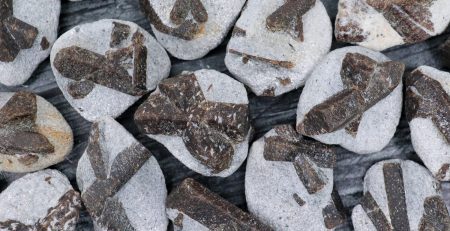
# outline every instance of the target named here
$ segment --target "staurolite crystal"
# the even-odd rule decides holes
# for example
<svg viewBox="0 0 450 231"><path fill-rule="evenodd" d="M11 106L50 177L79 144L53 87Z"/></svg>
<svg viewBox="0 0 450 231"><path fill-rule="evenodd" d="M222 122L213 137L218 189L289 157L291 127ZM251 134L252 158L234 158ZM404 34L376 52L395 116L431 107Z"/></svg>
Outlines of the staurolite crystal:
<svg viewBox="0 0 450 231"><path fill-rule="evenodd" d="M383 62L379 63L367 56L357 53L348 53L342 62L341 77L345 88L322 103L315 106L306 114L302 123L297 126L297 130L303 134L308 136L312 136L329 133L345 128L348 133L356 136L361 118L364 112L389 95L400 83L405 69L405 65L399 62L393 61Z"/></svg>
<svg viewBox="0 0 450 231"><path fill-rule="evenodd" d="M201 230L255 230L268 231L272 229L259 221L251 215L244 212L240 209L219 196L210 191L201 184L190 178L186 179L176 188L169 194L166 204L168 216L174 223L177 228L188 231Z"/></svg>
<svg viewBox="0 0 450 231"><path fill-rule="evenodd" d="M208 100L208 96L214 91L212 89L227 87L226 85L218 86L214 86L214 80L211 78L201 78L209 82L206 89L202 89L195 73L182 75L162 81L158 87L158 91L150 96L146 102L138 109L135 115L135 120L140 129L147 134L155 135L172 136L181 137L185 147L189 155L208 168L215 174L222 172L230 168L235 157L236 145L246 141L250 128L248 104L244 103L240 104ZM215 75L216 72L209 71L201 74L203 75ZM240 98L245 94L245 90L238 92Z"/></svg>
<svg viewBox="0 0 450 231"><path fill-rule="evenodd" d="M112 89L134 96L141 96L146 93L147 65L147 49L144 44L145 38L143 34L137 31L132 35L132 44L128 47L111 50L102 55L77 46L71 46L60 50L56 55L54 62L55 68L65 77L76 81L70 83L68 87L69 94L76 99L85 98L94 88L96 83ZM110 46L112 48L116 48L120 46L124 40L128 39L130 32L130 26L113 21L114 26L112 32ZM131 77L127 69L131 69L133 73Z"/></svg>
<svg viewBox="0 0 450 231"><path fill-rule="evenodd" d="M19 53L23 49L28 49L32 47L38 33L38 29L37 28L14 17L13 0L0 0L0 62L13 62Z"/></svg>

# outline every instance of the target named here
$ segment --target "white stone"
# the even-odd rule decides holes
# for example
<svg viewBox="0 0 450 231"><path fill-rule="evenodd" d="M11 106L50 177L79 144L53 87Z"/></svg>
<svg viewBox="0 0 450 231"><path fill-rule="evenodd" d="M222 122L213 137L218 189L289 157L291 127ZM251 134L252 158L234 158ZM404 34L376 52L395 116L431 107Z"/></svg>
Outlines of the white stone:
<svg viewBox="0 0 450 231"><path fill-rule="evenodd" d="M405 44L403 37L394 29L386 18L379 12L371 6L367 4L367 0L339 0L339 4L335 31L336 37L344 35L359 34L365 37L361 42L352 42L355 44L379 51L395 46ZM430 19L434 26L434 30L432 31L422 27L430 36L435 36L440 34L445 31L450 21L450 14L447 13L450 11L450 3L446 0L434 0L429 7L431 14L431 18ZM350 31L345 31L341 29L342 27L358 25Z"/></svg>
<svg viewBox="0 0 450 231"><path fill-rule="evenodd" d="M47 216L49 209L55 208L58 204L63 195L74 190L66 176L55 170L44 170L37 172L28 174L17 180L12 183L0 194L0 225L0 229L4 230L1 223L10 220L17 221L25 225L34 226ZM78 192L76 198L67 212L65 217L60 217L59 223L63 221L62 218L69 218L64 225L64 230L74 230L79 216L79 211L81 208L81 203ZM49 230L56 230L57 227L49 227ZM69 211L74 216L70 218Z"/></svg>
<svg viewBox="0 0 450 231"><path fill-rule="evenodd" d="M223 40L239 15L246 1L247 0L217 0L211 1L201 0L208 14L208 21L202 25L203 28L201 33L194 39L189 41L165 34L159 31L152 25L152 31L154 32L155 36L165 49L173 56L185 60L191 60L198 59L204 56L219 45ZM170 14L176 0L142 0L145 1L149 1L164 24L173 28L179 27L170 20ZM188 15L188 19L192 19L192 15Z"/></svg>
<svg viewBox="0 0 450 231"><path fill-rule="evenodd" d="M169 75L171 65L169 57L165 51L150 34L136 24L132 22L108 19L104 19L98 21L77 26L62 35L55 43L52 50L50 58L56 81L66 99L77 112L86 119L90 121L96 121L103 116L110 116L115 118L122 114L125 110L139 99L139 96L132 96L104 86L96 84L92 92L85 97L80 99L74 99L68 92L68 85L72 80L61 75L55 67L53 63L56 55L61 49L73 46L77 46L104 55L107 51L111 50L110 45L111 34L113 27L113 22L121 23L130 26L131 30L131 35L138 31L144 35L145 39L144 44L148 50L147 55L147 75L146 86L149 91L155 89L158 83ZM127 45L131 45L131 37L126 40Z"/></svg>
<svg viewBox="0 0 450 231"><path fill-rule="evenodd" d="M415 118L409 122L411 133L411 139L414 149L424 163L427 168L431 171L434 176L440 175L439 171L444 164L450 164L450 145L442 134L430 118ZM450 95L450 73L438 70L434 68L426 66L422 66L417 69L428 76L439 82L446 92L446 93ZM450 181L450 174L447 170L442 180L446 181Z"/></svg>
<svg viewBox="0 0 450 231"><path fill-rule="evenodd" d="M165 210L165 203L167 195L167 191L163 174L156 159L152 155L145 163L127 183L114 195L122 204L128 219L136 231L157 230L167 230L168 221ZM103 159L107 161L109 169L111 168L114 161L118 154L125 149L135 144L140 144L129 132L113 119L108 117L103 117L101 120L97 121L101 135L100 144L101 148L104 154ZM93 184L96 179L93 168L90 161L87 153L85 152L80 159L77 168L77 183L83 195L87 188ZM94 225L97 230L107 231L107 227L103 227L94 220Z"/></svg>
<svg viewBox="0 0 450 231"><path fill-rule="evenodd" d="M37 28L38 32L37 36L33 43L33 46L29 49L25 49L21 50L13 62L0 62L0 83L9 86L21 85L29 79L34 71L42 61L46 59L50 53L53 44L57 38L59 19L61 7L60 0L14 0L13 3L14 17ZM41 42L44 37L49 41L49 48L44 50L41 46Z"/></svg>
<svg viewBox="0 0 450 231"><path fill-rule="evenodd" d="M360 154L367 154L381 151L389 142L393 137L400 119L402 107L402 99L403 95L402 91L403 83L401 83L391 93L368 110L364 112L358 131L357 135L354 137L346 132L344 128L331 133L314 136L313 138L325 144L334 144L339 145L353 152ZM306 84L300 97L297 112L297 124L302 123L305 115L315 106L323 102L335 94L343 90L343 85L340 74L343 59L347 53L357 53L368 56L378 62L390 61L387 57L380 53L361 47L354 46L338 49L331 52L317 65Z"/></svg>
<svg viewBox="0 0 450 231"><path fill-rule="evenodd" d="M54 147L54 152L50 154L44 154L44 155L36 153L39 158L37 162L29 165L24 165L19 161L20 157L19 155L14 155L0 154L0 171L13 172L30 172L40 170L63 161L68 154L72 151L73 143L73 136L72 129L58 110L50 103L40 96L36 96L37 111L35 123L36 123L38 132L46 137ZM11 92L0 93L0 108L4 106L15 93Z"/></svg>
<svg viewBox="0 0 450 231"><path fill-rule="evenodd" d="M309 194L307 190L300 180L292 162L267 161L264 157L265 138L278 135L275 130L271 130L263 137L253 143L248 157L245 178L245 192L247 204L249 211L263 222L270 226L275 230L328 230L325 226L322 210L327 206L331 199L331 195L333 188L333 169L319 168L326 183L325 187L315 194ZM302 207L294 200L293 195L295 193L306 202Z"/></svg>
<svg viewBox="0 0 450 231"><path fill-rule="evenodd" d="M229 42L227 48L227 53L225 59L226 66L237 79L250 87L253 92L257 95L280 95L304 85L314 67L321 59L325 55L329 52L332 41L332 28L330 19L324 6L320 0L317 0L315 6L302 17L304 29L304 42L294 39L288 32L272 32L267 29L266 24L266 18L286 2L285 0L271 0L265 1L249 0L246 7L241 16L236 23L235 27L242 29L246 32L246 36L233 36ZM274 60L291 62L296 65L292 68L280 68L260 61L256 61L251 59L244 63L241 55L233 54L228 51L231 49L251 55Z"/></svg>
<svg viewBox="0 0 450 231"><path fill-rule="evenodd" d="M420 222L424 212L424 200L428 197L441 195L440 189L440 185L425 168L412 161L406 160L389 160L379 162L374 165L368 170L364 179L364 194L369 191L390 223L390 220L387 197L385 187L385 181L383 173L383 165L387 163L399 163L402 169L403 178L406 202L409 225L411 230L418 230ZM376 231L375 227L372 222L366 214L361 205L357 205L353 210L352 217L353 224L356 231L367 231L371 230Z"/></svg>

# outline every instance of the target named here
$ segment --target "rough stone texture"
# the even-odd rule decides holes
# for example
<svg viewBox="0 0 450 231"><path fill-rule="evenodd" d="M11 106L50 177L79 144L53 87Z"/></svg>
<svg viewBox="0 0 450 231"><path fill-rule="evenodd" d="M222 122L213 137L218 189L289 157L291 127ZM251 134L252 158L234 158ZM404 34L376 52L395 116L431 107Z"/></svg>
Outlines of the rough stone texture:
<svg viewBox="0 0 450 231"><path fill-rule="evenodd" d="M360 120L356 135L343 127L336 131L324 134L312 135L313 138L327 144L337 144L351 151L361 154L365 154L377 152L381 150L389 143L395 132L401 115L402 103L402 81L394 90L384 98L364 112ZM358 53L376 61L379 63L390 61L387 57L380 53L361 47L348 47L335 50L330 53L319 63L304 87L302 94L299 101L297 112L297 127L300 128L307 114L316 106L323 103L338 93L344 90L344 86L341 69L343 61L347 54L352 53Z"/></svg>
<svg viewBox="0 0 450 231"><path fill-rule="evenodd" d="M417 43L443 33L450 21L450 5L448 1L444 0L423 0L419 1L401 0L396 1L378 0L339 0L339 9L336 21L335 35L338 41L347 42L359 45L376 50L383 50L397 45Z"/></svg>
<svg viewBox="0 0 450 231"><path fill-rule="evenodd" d="M93 219L96 230L166 230L168 222L165 212L165 202L167 194L164 177L156 160L148 150L141 144L118 123L113 118L105 117L92 125L89 143L85 152L78 163L77 174L77 182L80 189L83 202Z"/></svg>
<svg viewBox="0 0 450 231"><path fill-rule="evenodd" d="M282 125L274 128L263 137L254 142L250 150L245 178L245 190L248 209L253 214L276 230L326 230L335 228L346 221L345 216L338 212L331 195L333 190L333 167L337 158L331 148L316 141L306 140L300 135L296 133L294 127L290 125ZM316 190L311 190L313 185L321 186ZM297 171L300 169L306 170L309 174ZM300 156L303 161L299 161Z"/></svg>
<svg viewBox="0 0 450 231"><path fill-rule="evenodd" d="M266 1L250 0L234 28L233 34L227 46L227 53L225 59L226 66L237 79L250 87L256 95L277 96L295 89L303 85L318 61L330 50L332 39L332 27L325 8L320 0L288 0L274 0Z"/></svg>
<svg viewBox="0 0 450 231"><path fill-rule="evenodd" d="M58 110L52 105L44 99L32 93L22 92L1 92L0 97L0 170L10 172L28 172L40 170L63 161L72 149L73 143L73 137L72 130Z"/></svg>
<svg viewBox="0 0 450 231"><path fill-rule="evenodd" d="M166 205L169 218L173 221L176 230L196 231L199 230L253 230L270 231L271 229L251 215L244 212L240 209L219 196L210 191L202 185L191 178L187 178L175 189L168 196Z"/></svg>
<svg viewBox="0 0 450 231"><path fill-rule="evenodd" d="M152 29L157 39L167 50L170 54L180 59L187 60L194 60L202 57L215 48L221 43L234 23L246 1L244 0L217 0L213 1L197 0L139 0L142 10L146 15L152 25Z"/></svg>
<svg viewBox="0 0 450 231"><path fill-rule="evenodd" d="M246 91L243 85L229 77L213 70L201 70L193 73L184 73L179 76L162 81L155 92L151 94L147 101L139 107L135 115L135 120L141 131L166 146L173 155L191 169L204 175L225 177L230 175L240 166L247 156L250 133L251 128L248 115L249 111Z"/></svg>
<svg viewBox="0 0 450 231"><path fill-rule="evenodd" d="M355 230L417 230L421 231L428 230L450 230L450 218L447 209L441 196L441 189L440 185L426 169L412 161L394 160L389 160L380 162L371 167L366 174L364 181L364 195L360 204L353 209L352 219Z"/></svg>
<svg viewBox="0 0 450 231"><path fill-rule="evenodd" d="M57 83L68 101L86 120L93 121L104 116L117 117L147 92L154 89L158 83L169 75L170 61L165 51L151 35L134 23L125 21L105 19L91 23L80 25L63 34L56 42L52 50L50 59Z"/></svg>
<svg viewBox="0 0 450 231"><path fill-rule="evenodd" d="M56 39L61 7L60 0L0 0L0 83L10 86L18 85L22 84L28 80L34 71L43 60L47 58L50 53L50 48ZM48 46L41 46L42 41L47 41Z"/></svg>
<svg viewBox="0 0 450 231"><path fill-rule="evenodd" d="M450 121L450 73L441 71L427 66L422 66L415 70L407 77L406 82L407 89L405 99L405 109L410 126L411 132L411 139L415 150L427 167L437 179L446 181L450 180L450 175L449 171L450 163L450 131L448 125Z"/></svg>
<svg viewBox="0 0 450 231"><path fill-rule="evenodd" d="M66 176L55 170L44 170L34 173L28 174L15 181L6 189L0 195L0 229L9 231L18 230L56 230L67 231L74 230L78 221L81 207L80 195L72 187Z"/></svg>

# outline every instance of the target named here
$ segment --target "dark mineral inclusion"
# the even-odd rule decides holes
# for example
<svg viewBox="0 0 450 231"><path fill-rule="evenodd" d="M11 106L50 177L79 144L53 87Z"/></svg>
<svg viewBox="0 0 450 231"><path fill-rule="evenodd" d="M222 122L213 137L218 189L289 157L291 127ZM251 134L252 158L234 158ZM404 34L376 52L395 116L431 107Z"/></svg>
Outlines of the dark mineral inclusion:
<svg viewBox="0 0 450 231"><path fill-rule="evenodd" d="M54 65L57 70L65 77L75 81L68 84L68 93L75 99L80 99L86 97L94 88L96 83L112 89L134 96L141 96L147 92L146 86L147 72L147 49L144 44L145 38L141 32L137 31L132 35L132 45L120 49L120 45L130 36L130 26L123 24L114 22L111 37L110 47L115 48L107 52L105 56L77 46L73 46L61 49L55 56ZM128 71L130 67L132 70L132 77Z"/></svg>
<svg viewBox="0 0 450 231"><path fill-rule="evenodd" d="M361 201L361 205L374 226L377 230L396 231L402 231L417 230L421 231L436 230L450 230L450 218L447 209L443 200L440 196L432 196L425 199L424 204L424 213L419 225L419 227L410 227L408 216L402 169L400 163L386 163L383 167L383 172L389 212L390 222L385 215L370 192L366 192Z"/></svg>
<svg viewBox="0 0 450 231"><path fill-rule="evenodd" d="M259 221L251 215L242 211L242 210L210 191L201 184L190 178L184 180L181 184L170 193L167 199L166 206L169 209L174 209L179 211L179 215L174 222L176 226L183 227L183 214L198 222L210 230L255 230L268 231L272 229Z"/></svg>
<svg viewBox="0 0 450 231"><path fill-rule="evenodd" d="M96 178L92 185L87 188L81 196L84 204L91 216L102 226L110 230L133 231L134 229L126 214L122 204L115 195L137 172L152 155L142 144L135 144L127 148L118 154L112 162L111 168L106 161L108 154L102 148L101 143L105 141L98 123L93 123L87 149L87 154Z"/></svg>
<svg viewBox="0 0 450 231"><path fill-rule="evenodd" d="M204 25L202 25L208 21L208 14L204 6L200 0L176 0L172 10L170 14L170 18L172 23L179 26L175 28L165 25L151 4L149 0L140 0L140 4L144 12L147 16L149 20L157 30L163 33L185 40L192 40L196 38L204 29ZM192 15L193 19L188 19L188 15Z"/></svg>
<svg viewBox="0 0 450 231"><path fill-rule="evenodd" d="M35 163L39 158L37 154L41 155L54 153L54 147L45 136L39 133L35 123L37 110L36 99L36 95L26 92L18 92L14 94L0 110L0 153L6 155L19 155L19 160L22 164L29 165Z"/></svg>
<svg viewBox="0 0 450 231"><path fill-rule="evenodd" d="M138 108L135 115L135 121L138 126L144 133L151 134L158 134L172 136L181 136L185 144L187 149L193 157L211 169L215 173L221 172L230 166L233 158L235 144L242 142L246 137L250 129L248 104L238 104L211 102L207 101L194 74L189 74L163 80L158 87L160 93L151 95L147 101Z"/></svg>
<svg viewBox="0 0 450 231"><path fill-rule="evenodd" d="M0 0L0 62L10 62L14 61L17 56L22 49L28 49L32 47L38 33L38 29L14 17L13 12L13 0Z"/></svg>
<svg viewBox="0 0 450 231"><path fill-rule="evenodd" d="M348 53L345 57L342 64L341 75L342 81L345 89L332 96L324 102L313 107L305 116L303 122L298 125L297 130L304 135L311 136L334 132L344 127L349 134L356 136L361 118L364 112L389 95L400 83L405 69L405 65L399 62L393 61L378 63L369 57L356 53Z"/></svg>

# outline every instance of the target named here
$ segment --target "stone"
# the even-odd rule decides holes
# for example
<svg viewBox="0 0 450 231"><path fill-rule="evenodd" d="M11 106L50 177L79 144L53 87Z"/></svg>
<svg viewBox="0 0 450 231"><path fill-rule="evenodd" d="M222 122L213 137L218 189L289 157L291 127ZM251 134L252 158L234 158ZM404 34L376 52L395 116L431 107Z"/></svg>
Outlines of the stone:
<svg viewBox="0 0 450 231"><path fill-rule="evenodd" d="M450 230L450 217L440 191L440 185L425 168L411 161L397 160L382 161L377 163L368 170L364 179L364 195L358 205L353 209L352 216L353 225L356 231L362 230L367 231L374 230L416 230L420 231L431 230Z"/></svg>
<svg viewBox="0 0 450 231"><path fill-rule="evenodd" d="M444 32L450 21L450 5L448 1L444 0L422 0L418 1L404 0L397 0L393 1L383 0L339 0L338 11L335 28L335 36L338 41L355 44L379 51L399 45L419 43Z"/></svg>
<svg viewBox="0 0 450 231"><path fill-rule="evenodd" d="M155 92L139 107L135 114L135 122L141 131L162 144L178 159L189 168L203 175L226 177L235 172L247 157L249 140L251 133L251 127L249 119L249 111L247 93L243 85L226 75L213 70L200 70L192 73L185 72L178 76L162 81Z"/></svg>
<svg viewBox="0 0 450 231"><path fill-rule="evenodd" d="M74 190L66 176L55 170L45 170L28 174L13 182L0 194L0 229L9 231L18 230L28 231L37 230L51 230L72 231L76 229L76 225L79 218L81 207L82 207L79 193Z"/></svg>
<svg viewBox="0 0 450 231"><path fill-rule="evenodd" d="M167 51L172 55L177 58L185 60L191 60L198 59L202 57L222 43L245 4L246 0L217 0L213 1L197 0L139 0L141 8L151 24L152 30L158 40Z"/></svg>
<svg viewBox="0 0 450 231"><path fill-rule="evenodd" d="M400 119L402 106L402 76L405 68L404 64L390 60L382 54L362 47L347 47L332 51L317 65L306 84L300 97L297 113L297 130L302 134L313 138L325 144L336 144L358 154L366 154L380 151L387 145L393 136Z"/></svg>
<svg viewBox="0 0 450 231"><path fill-rule="evenodd" d="M412 72L405 80L406 87L405 102L405 113L409 123L411 132L411 139L414 149L426 166L438 180L449 181L450 177L449 166L450 168L450 129L449 125L450 121L450 73L441 71L431 67L425 66L421 66Z"/></svg>
<svg viewBox="0 0 450 231"><path fill-rule="evenodd" d="M167 230L168 221L165 211L165 204L167 193L164 177L158 163L151 153L117 122L109 117L103 117L102 119L93 123L87 148L78 163L76 180L81 192L81 198L87 210L93 219L96 230L121 230L125 231L132 230Z"/></svg>
<svg viewBox="0 0 450 231"><path fill-rule="evenodd" d="M225 63L230 72L240 81L246 85L258 96L277 96L303 86L317 63L329 52L332 41L332 29L331 22L323 3L319 0L273 0L267 1L249 0L245 9L235 25L232 35L227 47Z"/></svg>
<svg viewBox="0 0 450 231"><path fill-rule="evenodd" d="M441 56L445 66L448 68L450 68L450 38L448 39L447 39L445 43L441 45L439 49L440 53L440 57Z"/></svg>
<svg viewBox="0 0 450 231"><path fill-rule="evenodd" d="M333 168L336 163L336 156L333 148L315 141L307 139L296 132L294 127L290 125L279 125L254 142L251 148L247 163L245 178L245 192L248 210L262 221L269 225L275 230L333 230L347 221L343 211L337 191L333 191Z"/></svg>
<svg viewBox="0 0 450 231"><path fill-rule="evenodd" d="M40 170L63 161L67 155L71 152L73 145L73 136L71 128L57 109L43 98L32 93L26 92L2 92L0 95L0 171L13 172L30 172Z"/></svg>
<svg viewBox="0 0 450 231"><path fill-rule="evenodd" d="M125 21L106 19L75 27L64 34L54 43L50 59L53 71L58 85L69 103L87 120L94 121L104 116L117 117L146 93L156 88L157 84L169 75L170 69L170 59L164 50L150 34L134 23Z"/></svg>
<svg viewBox="0 0 450 231"><path fill-rule="evenodd" d="M57 35L61 5L60 0L46 0L40 1L18 0L0 0L0 83L9 86L14 86L23 84L29 79L34 71L42 61L46 59L50 53L50 48L56 39Z"/></svg>
<svg viewBox="0 0 450 231"><path fill-rule="evenodd" d="M173 222L175 230L195 231L200 230L255 230L268 231L272 229L259 221L251 215L243 211L236 206L230 203L191 178L187 178L176 188L168 196L166 205L169 218Z"/></svg>

